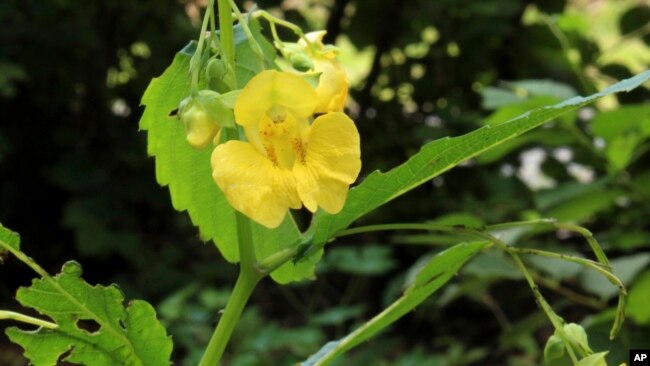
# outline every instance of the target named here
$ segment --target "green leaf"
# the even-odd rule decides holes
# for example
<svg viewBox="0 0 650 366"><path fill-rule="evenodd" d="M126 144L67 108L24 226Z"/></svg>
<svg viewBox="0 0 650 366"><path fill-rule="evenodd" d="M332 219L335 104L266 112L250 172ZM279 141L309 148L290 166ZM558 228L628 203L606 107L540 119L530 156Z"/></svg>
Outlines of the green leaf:
<svg viewBox="0 0 650 366"><path fill-rule="evenodd" d="M633 158L636 150L640 143L650 135L650 105L630 105L621 107L615 110L599 113L592 122L593 130L594 134L604 139L606 143L606 155L614 171L619 171L626 168Z"/></svg>
<svg viewBox="0 0 650 366"><path fill-rule="evenodd" d="M358 248L344 247L338 247L330 250L323 264L327 267L330 267L342 272L355 275L370 276L383 274L395 267L396 262L392 257L392 251L390 247L375 245L369 245Z"/></svg>
<svg viewBox="0 0 650 366"><path fill-rule="evenodd" d="M602 190L609 181L607 178L603 178L587 184L578 182L570 182L551 189L546 189L536 192L533 197L536 207L540 210L546 210L550 208L558 206L565 202L578 196L587 195L593 195L595 191Z"/></svg>
<svg viewBox="0 0 650 366"><path fill-rule="evenodd" d="M626 310L626 315L640 325L646 325L650 324L650 306L648 306L648 294L650 294L650 270L646 270L641 274L632 287L629 292Z"/></svg>
<svg viewBox="0 0 650 366"><path fill-rule="evenodd" d="M521 274L510 260L505 256L503 252L489 251L476 256L473 261L463 268L463 274L472 275L484 279L507 279L518 280L523 278Z"/></svg>
<svg viewBox="0 0 650 366"><path fill-rule="evenodd" d="M614 275L619 278L624 285L628 287L639 273L645 269L650 263L650 253L638 253L640 254L631 255L614 259L610 261ZM594 271L584 271L580 277L581 282L585 289L599 296L604 299L608 299L613 297L618 294L618 289L600 274Z"/></svg>
<svg viewBox="0 0 650 366"><path fill-rule="evenodd" d="M538 79L526 79L528 80L508 81L502 82L503 86L516 91L523 91L526 95L537 96L549 96L561 99L568 99L578 95L575 89L569 85L552 80Z"/></svg>
<svg viewBox="0 0 650 366"><path fill-rule="evenodd" d="M365 214L458 165L463 162L495 147L568 112L589 104L604 96L620 92L629 91L645 83L650 77L650 70L631 78L624 80L588 97L575 97L553 106L535 109L507 122L494 125L489 125L459 137L439 139L426 145L406 162L386 173L375 171L356 187L350 190L348 198L341 212L335 215L327 214L321 210L314 217L310 231L313 236L313 248L320 249L334 235Z"/></svg>
<svg viewBox="0 0 650 366"><path fill-rule="evenodd" d="M142 104L146 107L140 122L140 129L147 131L148 143L148 153L156 158L156 178L160 185L169 187L173 207L179 211L187 211L194 225L198 226L201 239L205 241L213 240L224 258L230 262L237 262L239 258L235 213L213 180L210 159L212 151L208 148L199 150L193 148L186 142L185 131L181 122L175 117L170 116L182 100L190 94L189 65L191 56L195 50L195 43L191 43L177 54L172 63L160 77L153 79L142 97ZM240 26L235 28L235 37L238 84L243 85L267 63L272 63L268 42L263 41L258 24L251 21L250 26L255 38L261 46L267 59L263 61L253 52ZM288 216L278 229L270 230L252 222L254 246L259 260L297 243L300 234L291 218ZM284 283L314 277L313 263L319 260L317 256L311 259L312 263L288 263L273 272L272 276L277 282ZM226 101L236 98L237 92L226 93Z"/></svg>
<svg viewBox="0 0 650 366"><path fill-rule="evenodd" d="M327 343L322 349L301 364L304 366L327 365L337 357L354 347L367 340L384 329L409 312L434 293L454 276L460 268L478 252L488 244L484 242L476 242L459 244L440 253L427 263L417 275L413 284L408 287L400 298L379 314L342 339L337 341Z"/></svg>
<svg viewBox="0 0 650 366"><path fill-rule="evenodd" d="M607 364L605 359L606 355L610 352L607 351L606 352L602 352L591 355L584 358L579 361L576 365L577 366L607 366Z"/></svg>
<svg viewBox="0 0 650 366"><path fill-rule="evenodd" d="M639 133L646 138L650 132L650 105L630 105L620 107L614 110L598 113L591 123L593 132L597 136L601 137L609 142L620 136L633 132Z"/></svg>
<svg viewBox="0 0 650 366"><path fill-rule="evenodd" d="M625 169L632 160L636 149L638 145L643 139L638 134L630 133L630 134L619 136L612 140L606 149L606 156L614 172L617 172Z"/></svg>
<svg viewBox="0 0 650 366"><path fill-rule="evenodd" d="M309 321L310 323L315 324L322 326L336 326L342 324L346 321L357 317L361 315L364 310L364 306L338 306L333 308L328 309L321 313L310 316Z"/></svg>
<svg viewBox="0 0 650 366"><path fill-rule="evenodd" d="M624 196L624 192L617 190L596 189L596 190L582 194L567 200L561 204L543 212L545 217L551 217L556 219L560 222L579 222L587 219L600 212L607 210L615 204L618 198ZM598 196L598 200L593 198Z"/></svg>
<svg viewBox="0 0 650 366"><path fill-rule="evenodd" d="M209 149L195 150L186 142L184 126L176 117L170 117L170 113L176 109L180 102L190 93L189 72L189 61L195 47L195 43L191 43L176 55L172 64L159 78L154 78L143 95L142 102L146 107L140 122L140 128L148 132L148 153L156 158L156 177L159 184L169 187L172 203L175 209L180 211L187 210L193 223L199 227L202 240L214 240L222 254L229 261L234 262L238 260L237 237L234 212L212 180Z"/></svg>
<svg viewBox="0 0 650 366"><path fill-rule="evenodd" d="M64 361L88 365L125 365L144 366L169 365L173 342L156 318L155 310L146 302L138 300L131 301L125 309L123 295L115 285L107 286L91 286L82 279L80 265L74 262L67 262L58 276L33 280L31 287L23 287L18 290L16 298L24 306L34 309L44 316L48 316L59 326L55 329L40 328L34 331L28 331L13 327L7 329L6 333L12 342L17 343L25 349L25 356L36 366L55 365L60 357L65 354Z"/></svg>
<svg viewBox="0 0 650 366"><path fill-rule="evenodd" d="M477 157L476 158L476 162L480 164L487 164L499 161L506 155L511 152L522 147L533 144L543 144L546 146L561 146L571 144L574 140L574 136L561 129L538 129L512 140L509 140L501 144L496 146Z"/></svg>
<svg viewBox="0 0 650 366"><path fill-rule="evenodd" d="M0 254L6 251L10 248L17 250L20 250L20 235L6 228L0 223Z"/></svg>

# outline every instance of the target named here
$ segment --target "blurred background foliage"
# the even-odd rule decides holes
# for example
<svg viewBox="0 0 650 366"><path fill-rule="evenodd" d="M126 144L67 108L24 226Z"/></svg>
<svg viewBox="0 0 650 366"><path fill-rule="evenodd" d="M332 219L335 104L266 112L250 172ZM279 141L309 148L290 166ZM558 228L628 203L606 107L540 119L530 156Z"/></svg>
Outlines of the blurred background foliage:
<svg viewBox="0 0 650 366"><path fill-rule="evenodd" d="M167 190L156 186L153 160L145 155L146 135L137 131L139 100L150 79L162 73L177 51L198 34L198 22L206 1L174 0L142 1L7 0L0 5L0 223L22 234L23 249L53 274L67 258L82 262L88 283L118 283L128 298L144 298L155 305L174 338L176 365L195 365L233 283L236 267L225 263L211 245L201 243L186 214L172 210ZM531 108L590 93L647 68L650 57L650 6L645 0L437 0L259 0L257 5L308 29L328 29L327 41L338 44L352 83L350 110L362 135L363 173L395 167L430 140L462 134L488 123L501 123ZM606 98L466 163L362 219L364 224L411 221L479 225L549 216L587 226L606 249L629 291L628 321L617 340L607 340L616 289L592 273L562 262L527 257L545 294L560 314L587 327L593 350L610 350L609 363L617 365L627 359L627 350L650 345L650 251L650 158L650 110L647 87L630 93ZM279 287L267 280L257 289L231 344L228 365L285 365L304 359L327 341L340 337L393 301L422 261L460 238L409 233L373 233L336 242L329 247L315 282ZM451 284L381 336L350 353L336 364L409 365L540 365L543 344L552 332L521 276L507 259L490 251L474 259ZM510 233L528 246L588 256L588 246L580 239L564 232L538 233ZM11 257L0 268L0 308L16 309L13 292L35 275ZM19 347L11 346L0 334L0 365L24 365ZM249 10L254 4L247 0L239 5Z"/></svg>

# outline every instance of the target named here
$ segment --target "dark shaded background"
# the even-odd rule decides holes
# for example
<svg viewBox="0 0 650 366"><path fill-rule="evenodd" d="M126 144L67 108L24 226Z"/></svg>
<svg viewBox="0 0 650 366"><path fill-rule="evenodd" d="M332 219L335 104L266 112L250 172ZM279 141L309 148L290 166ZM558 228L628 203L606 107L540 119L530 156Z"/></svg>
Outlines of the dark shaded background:
<svg viewBox="0 0 650 366"><path fill-rule="evenodd" d="M209 336L215 316L233 282L236 267L224 262L211 244L202 245L186 215L172 210L167 190L156 185L153 159L146 156L146 134L138 132L139 100L151 78L161 74L178 50L199 33L192 23L194 3L180 1L8 0L0 4L0 223L22 235L22 249L53 274L70 258L82 263L88 283L118 283L128 298L143 298L157 306L176 343L175 360L192 364ZM486 112L475 84L494 85L500 80L551 79L571 85L582 94L590 93L571 70L557 40L544 25L522 25L521 18L526 6L534 2L543 13L562 13L566 1L485 0L480 2L455 0L373 1L336 0L296 10L283 8L288 19L305 27L305 14L327 11L318 19L326 25L330 43L343 31L358 49L373 45L376 51L366 78L352 90L355 120L362 136L363 173L395 166L417 151L423 143L445 136L455 136L477 128ZM268 281L261 286L233 344L240 353L230 364L245 365L289 364L315 351L322 342L344 335L351 325L380 311L398 288L406 272L431 246L386 246L393 239L380 234L347 240L340 245L354 250L335 253L334 258L350 259L359 248L370 248L373 266L361 273L326 261L316 282L280 288ZM443 307L430 301L399 323L388 334L362 348L350 362L362 362L363 357L392 364L438 360L439 364L536 364L540 345L550 333L523 282L483 280ZM429 220L451 212L469 212L489 223L521 219L523 211L535 207L532 192L515 177L503 177L497 163L455 169L435 184L428 184L364 219L363 223ZM643 217L650 212L646 196L625 207L611 207L590 216L587 226L609 230L625 222L642 232L648 229ZM13 296L16 287L28 284L34 274L11 257L0 268L0 308L17 309ZM419 58L395 62L394 50L421 40L421 31L433 24L441 37ZM584 64L595 63L600 50L594 42L572 33L566 35L580 53ZM520 326L533 342L528 347L506 343L502 316L507 316L509 327ZM0 338L0 365L21 365L20 349L9 345L3 334ZM648 10L641 3L619 23L633 31L648 21ZM607 166L573 141L575 155L602 175L607 175ZM378 99L381 88L398 88L406 82L413 86L408 98ZM599 71L617 80L632 75L626 65L610 65ZM588 307L565 305L567 318L578 321L595 311ZM562 182L571 179L551 158L544 169ZM647 159L640 159L625 172L630 178L647 169ZM622 96L624 104L647 100L647 90ZM642 252L647 243L631 249L612 248L614 256ZM515 150L501 161L516 167L521 163ZM414 63L427 71L419 80L410 76ZM276 8L281 1L258 1L260 8ZM565 244L580 252L586 249L577 240ZM461 55L450 55L449 42L456 42ZM338 311L315 320L315 316L333 307ZM406 99L419 107L405 114ZM549 293L551 300L566 301L561 295Z"/></svg>

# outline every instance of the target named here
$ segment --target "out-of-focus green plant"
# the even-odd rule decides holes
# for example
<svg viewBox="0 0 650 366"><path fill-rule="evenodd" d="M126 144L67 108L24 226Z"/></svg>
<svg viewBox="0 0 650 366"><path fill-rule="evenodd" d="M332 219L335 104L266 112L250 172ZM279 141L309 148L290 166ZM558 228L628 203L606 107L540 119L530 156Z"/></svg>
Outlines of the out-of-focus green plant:
<svg viewBox="0 0 650 366"><path fill-rule="evenodd" d="M524 279L554 330L543 355L549 363L564 357L567 363L599 364L607 353L594 351L582 326L564 321L540 293L537 283L565 293L570 298L600 307L606 298L618 295L618 308L608 315L614 324L608 335L613 339L621 328L626 297L625 282L639 273L650 259L640 256L609 261L591 232L576 223L617 202L622 193L636 189L624 180L619 189L602 191L602 186L626 179L626 169L643 154L645 139L650 136L645 105L626 107L599 114L593 121L593 133L605 142L605 150L593 146L578 125L575 111L600 99L635 89L650 79L647 71L583 98L565 85L535 80L512 82L483 92L485 108L497 109L484 126L462 136L439 139L426 144L406 162L387 172L374 171L348 192L359 171L359 138L353 123L342 111L348 91L348 80L336 56L338 48L322 43L322 34L304 34L300 27L260 10L242 15L233 1L219 0L219 33L213 0L209 2L198 41L182 49L164 74L151 82L141 101L146 106L140 127L148 132L148 152L155 157L158 183L169 187L175 209L188 212L202 239L213 241L227 262L240 262L240 274L220 320L198 364L213 365L220 361L248 300L259 281L268 275L280 285L313 278L326 244L339 237L382 231L420 231L427 235L400 237L402 241L451 246L413 266L400 291L390 297L386 308L339 340L330 342L308 358L311 349L325 337L313 326L288 332L267 321L258 338L238 344L232 363L253 364L260 361L247 357L258 341L264 351L293 346L295 354L305 355L304 365L326 365L380 332L431 297L460 270L479 279L471 289L449 289L445 294L448 298L486 287L485 277ZM9 327L8 336L26 350L25 355L35 364L53 365L60 359L85 364L155 365L168 363L172 344L148 303L136 301L122 307L123 298L117 287L92 287L80 279L81 269L75 262L65 265L60 275L52 277L21 252L15 234L1 227L0 247L22 260L42 277L29 288L19 289L18 300L52 321L4 310L0 316L40 327L35 333ZM559 187L536 195L536 211L521 221L488 225L472 214L462 213L432 222L385 223L347 228L370 212L474 157L479 164L493 163L530 142L551 140L561 146L575 142L603 161L608 177L588 185ZM191 323L194 316L205 320L205 310L217 310L223 303L222 293L188 287L166 300L159 309L171 327L188 336L178 343L191 344L193 330L204 333L203 325ZM332 250L329 266L351 273L369 275L388 272L395 264L384 247L367 247L360 251ZM524 247L517 244L549 231L582 237L596 260L552 248ZM417 353L399 362L471 362L484 356L485 349L464 350L456 345L438 357ZM601 297L601 302L566 290L555 281L563 268L573 274L586 269L581 283ZM359 317L360 310L343 304L311 320L316 324L334 324ZM314 214L306 230L301 231L289 211L303 205ZM637 300L643 285L628 305L637 322L647 319ZM407 54L415 57L437 38L429 31L420 46L414 45ZM261 35L260 18L270 24L273 46ZM566 48L566 41L550 19L538 14ZM283 41L277 30L284 27L295 34L297 42ZM544 129L520 136L554 119L559 128ZM303 342L278 342L279 334L300 338ZM446 49L450 55L459 55L459 47L451 42ZM569 49L565 50L576 73L580 71ZM548 259L564 262L560 267L544 265ZM629 120L634 116L636 121L612 125L611 120ZM201 306L179 309L197 300ZM198 353L189 355L188 360L198 360ZM599 192L599 199L585 195ZM405 108L413 102L404 97Z"/></svg>

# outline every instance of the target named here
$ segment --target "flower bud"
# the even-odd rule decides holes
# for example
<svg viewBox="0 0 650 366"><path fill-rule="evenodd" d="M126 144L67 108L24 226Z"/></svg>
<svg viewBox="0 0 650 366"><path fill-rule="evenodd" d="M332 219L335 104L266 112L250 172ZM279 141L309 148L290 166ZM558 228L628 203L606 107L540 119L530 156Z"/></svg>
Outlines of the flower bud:
<svg viewBox="0 0 650 366"><path fill-rule="evenodd" d="M179 116L185 127L187 140L191 146L198 148L202 148L208 145L215 138L221 127L228 127L233 124L232 119L232 111L223 105L220 99L220 94L210 90L203 90L195 97L188 97L180 103L179 110Z"/></svg>
<svg viewBox="0 0 650 366"><path fill-rule="evenodd" d="M304 53L300 52L300 53L292 53L289 59L291 63L293 68L301 72L306 72L314 68L314 64L310 58Z"/></svg>
<svg viewBox="0 0 650 366"><path fill-rule="evenodd" d="M225 93L234 89L235 82L234 77L234 72L230 70L226 62L220 59L213 59L208 62L206 69L206 78L209 86L213 89L221 93Z"/></svg>

